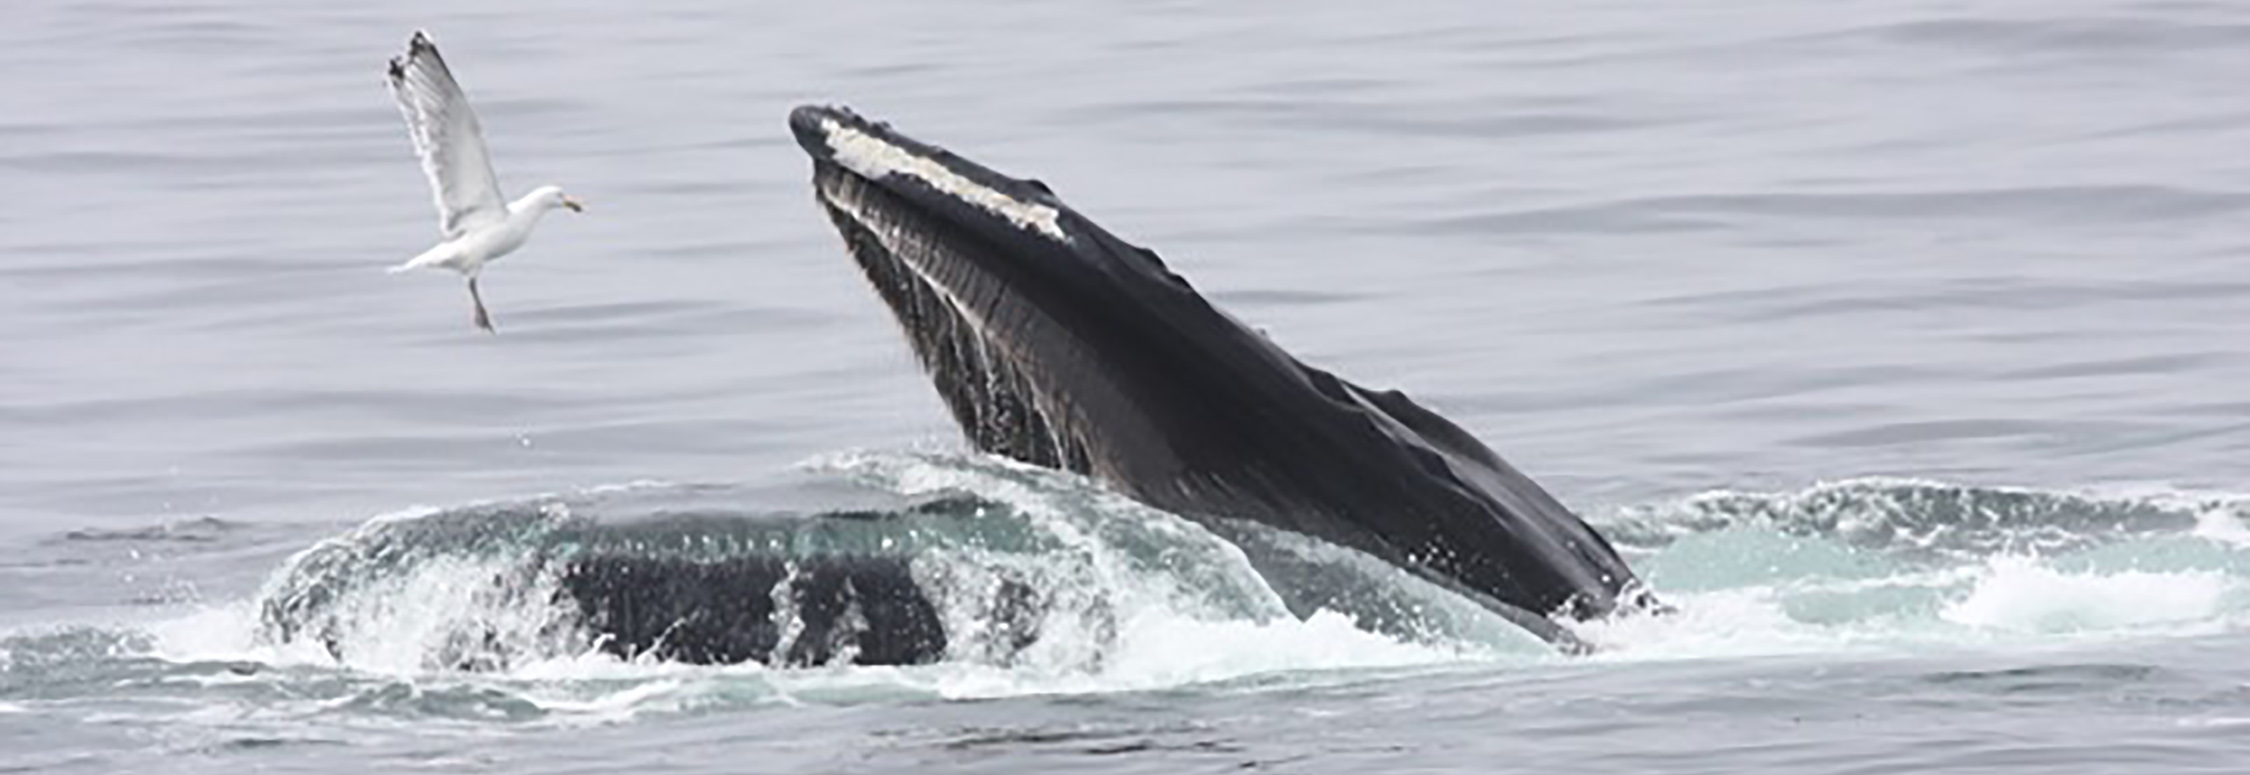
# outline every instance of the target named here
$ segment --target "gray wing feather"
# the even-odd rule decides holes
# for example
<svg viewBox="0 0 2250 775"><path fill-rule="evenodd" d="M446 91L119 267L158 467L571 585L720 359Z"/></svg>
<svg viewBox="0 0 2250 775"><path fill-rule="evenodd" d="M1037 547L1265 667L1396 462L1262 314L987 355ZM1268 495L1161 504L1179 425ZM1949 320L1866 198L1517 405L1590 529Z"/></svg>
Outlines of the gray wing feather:
<svg viewBox="0 0 2250 775"><path fill-rule="evenodd" d="M389 62L388 82L407 124L413 143L433 192L440 219L441 233L450 240L478 226L504 220L506 205L489 158L479 122L462 91L427 34L418 30L409 42L407 51Z"/></svg>

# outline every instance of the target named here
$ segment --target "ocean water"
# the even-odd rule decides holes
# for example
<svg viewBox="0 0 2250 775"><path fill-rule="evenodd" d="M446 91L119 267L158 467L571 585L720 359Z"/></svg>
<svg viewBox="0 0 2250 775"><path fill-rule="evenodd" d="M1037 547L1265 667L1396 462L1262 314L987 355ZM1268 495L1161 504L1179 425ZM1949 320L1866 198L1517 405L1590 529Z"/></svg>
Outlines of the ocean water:
<svg viewBox="0 0 2250 775"><path fill-rule="evenodd" d="M272 0L12 0L0 19L0 548L0 772L1498 771L2239 773L2250 759L2250 254L2250 6L2214 1L1783 2L1502 4L473 2L301 3ZM1372 386L1402 388L1469 428L1612 536L1678 615L1577 626L1598 654L1558 656L1426 589L1432 627L1413 638L1359 631L1341 616L1273 617L1271 593L1224 540L1077 480L971 456L814 204L785 113L798 102L839 102L1055 191L1114 232L1155 249L1215 301L1306 359ZM914 668L706 666L620 661L551 637L506 555L396 537L468 519L626 518L683 501L759 513L967 497L994 512L979 529L1036 536L1051 553L935 558L956 573L1012 561L1114 617L1113 633L1055 637L1015 662L960 657ZM382 273L436 239L428 196L380 71L418 26L430 27L482 114L504 186L565 185L591 209L554 215L483 283L500 334L476 332L457 278ZM325 548L403 546L403 559L336 577L338 651L274 642L261 614ZM465 628L503 632L504 668L469 673L443 659Z"/></svg>

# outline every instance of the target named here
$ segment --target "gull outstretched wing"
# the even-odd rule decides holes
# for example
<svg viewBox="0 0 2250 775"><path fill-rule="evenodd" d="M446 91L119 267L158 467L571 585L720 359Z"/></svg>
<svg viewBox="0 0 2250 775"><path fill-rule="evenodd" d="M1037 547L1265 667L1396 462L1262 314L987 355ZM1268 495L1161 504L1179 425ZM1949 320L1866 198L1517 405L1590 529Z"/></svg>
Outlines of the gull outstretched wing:
<svg viewBox="0 0 2250 775"><path fill-rule="evenodd" d="M440 216L441 233L449 240L479 226L504 220L507 208L490 161L479 122L457 82L426 33L418 30L409 42L407 52L389 61L388 81L406 122L420 161L431 186Z"/></svg>

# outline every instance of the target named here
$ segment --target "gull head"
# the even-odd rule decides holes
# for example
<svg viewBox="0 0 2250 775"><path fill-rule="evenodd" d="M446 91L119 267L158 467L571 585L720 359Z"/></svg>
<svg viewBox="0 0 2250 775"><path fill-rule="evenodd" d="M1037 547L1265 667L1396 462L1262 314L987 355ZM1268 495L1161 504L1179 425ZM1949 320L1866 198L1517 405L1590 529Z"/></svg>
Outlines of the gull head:
<svg viewBox="0 0 2250 775"><path fill-rule="evenodd" d="M550 185L540 187L527 194L515 207L519 208L527 204L532 207L542 210L558 208L566 208L574 212L583 212L584 206L582 201L563 192L559 187Z"/></svg>

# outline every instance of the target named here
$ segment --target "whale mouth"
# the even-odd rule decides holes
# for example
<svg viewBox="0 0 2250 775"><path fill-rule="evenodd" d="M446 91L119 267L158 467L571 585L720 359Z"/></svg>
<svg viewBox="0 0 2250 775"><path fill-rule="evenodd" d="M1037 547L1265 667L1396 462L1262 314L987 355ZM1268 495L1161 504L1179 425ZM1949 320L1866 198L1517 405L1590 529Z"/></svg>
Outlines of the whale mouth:
<svg viewBox="0 0 2250 775"><path fill-rule="evenodd" d="M814 194L863 274L892 312L909 344L968 440L980 451L1089 476L1126 495L1228 535L1240 519L1359 551L1474 598L1545 638L1569 647L1574 638L1543 614L1606 615L1635 584L1632 572L1599 534L1465 431L1395 391L1370 390L1298 361L1259 333L1213 306L1151 251L1116 237L1065 204L1042 182L1011 177L841 108L809 105L792 111L789 126L811 159ZM1307 599L1290 606L1306 616L1321 603Z"/></svg>
<svg viewBox="0 0 2250 775"><path fill-rule="evenodd" d="M1123 293L1117 284L1141 279L1143 267L1100 268L1103 260L1132 260L1080 248L1099 244L1101 235L1040 187L999 175L944 151L912 140L840 108L804 107L791 114L791 127L814 161L814 191L862 272L889 308L961 428L978 449L1037 465L1128 481L1166 455L1102 455L1103 448L1164 449L1163 438L1130 430L1152 427L1142 405L1121 382L1137 366L1119 361L1135 349L1120 340L1136 335L1133 321L1104 315L1088 300ZM1096 443L1094 431L1133 436Z"/></svg>

